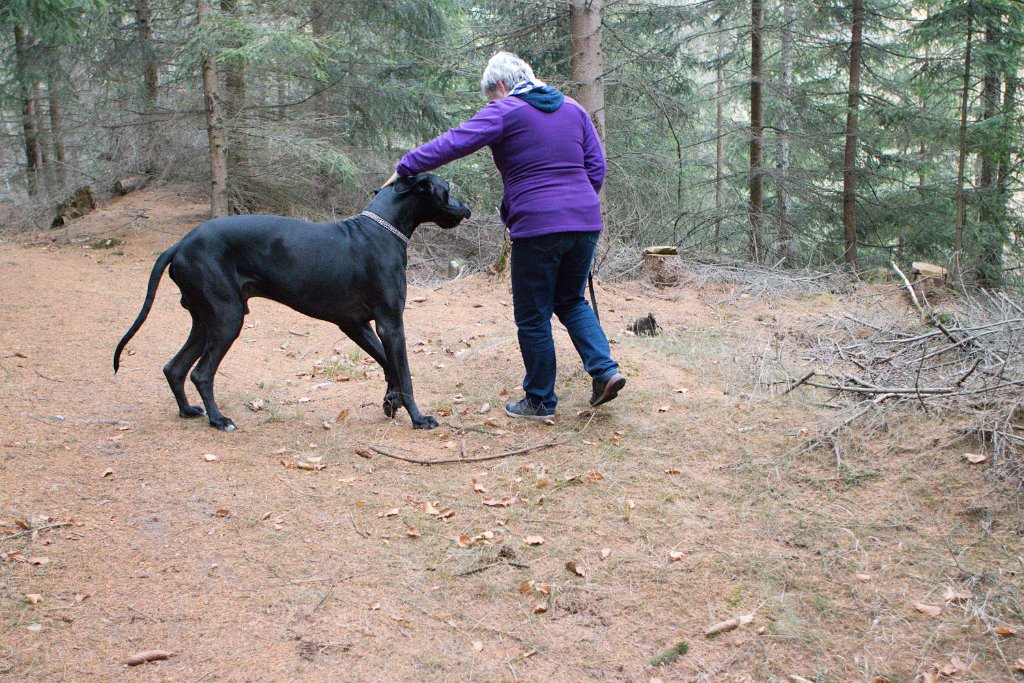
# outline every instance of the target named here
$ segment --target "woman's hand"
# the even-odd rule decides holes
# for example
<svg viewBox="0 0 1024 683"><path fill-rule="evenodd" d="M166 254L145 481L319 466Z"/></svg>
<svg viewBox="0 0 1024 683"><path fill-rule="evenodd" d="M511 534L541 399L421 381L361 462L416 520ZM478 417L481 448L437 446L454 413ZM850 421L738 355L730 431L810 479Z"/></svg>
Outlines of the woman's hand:
<svg viewBox="0 0 1024 683"><path fill-rule="evenodd" d="M396 172L381 186L381 190L382 189L389 186L393 184L398 180L399 176L397 172Z"/></svg>

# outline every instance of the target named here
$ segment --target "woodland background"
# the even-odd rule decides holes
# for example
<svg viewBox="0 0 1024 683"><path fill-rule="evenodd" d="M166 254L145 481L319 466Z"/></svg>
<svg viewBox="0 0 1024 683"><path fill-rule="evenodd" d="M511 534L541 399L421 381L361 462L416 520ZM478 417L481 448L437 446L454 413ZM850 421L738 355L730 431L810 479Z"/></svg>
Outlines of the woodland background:
<svg viewBox="0 0 1024 683"><path fill-rule="evenodd" d="M920 259L950 267L958 285L1009 288L1021 283L1022 135L1020 84L1024 5L1013 0L920 0L635 2L608 0L486 2L393 0L7 0L0 9L0 194L11 228L32 226L39 212L85 183L100 193L125 174L211 183L212 212L287 213L328 220L358 211L403 153L469 116L484 103L477 86L486 59L499 48L515 51L531 63L539 77L569 92L588 108L605 139L610 173L604 194L608 240L602 263L607 277L631 274L637 248L674 243L686 252L792 268L845 265L864 271ZM485 264L501 247L500 180L485 150L442 170L475 209L475 219L451 237L445 253Z"/></svg>

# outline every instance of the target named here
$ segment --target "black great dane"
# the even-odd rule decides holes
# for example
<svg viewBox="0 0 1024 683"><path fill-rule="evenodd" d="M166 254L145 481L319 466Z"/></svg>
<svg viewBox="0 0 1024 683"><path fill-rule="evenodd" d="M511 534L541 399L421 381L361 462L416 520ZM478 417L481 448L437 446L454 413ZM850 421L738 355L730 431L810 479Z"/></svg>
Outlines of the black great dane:
<svg viewBox="0 0 1024 683"><path fill-rule="evenodd" d="M308 316L334 323L384 369L387 386L382 409L391 418L400 406L406 407L415 428L431 429L439 425L433 417L421 414L414 400L405 339L403 316L407 292L407 242L419 224L430 221L448 230L471 215L468 205L450 196L448 183L434 174L405 177L378 192L362 214L336 223L315 223L279 216L235 216L213 219L198 226L157 258L150 276L145 300L138 317L116 347L113 364L116 374L123 349L147 318L165 267L181 292L181 303L192 317L192 328L185 344L163 369L182 417L208 416L211 425L227 432L236 428L232 420L221 413L214 399L213 383L219 365L240 332L250 297L270 298ZM206 409L189 404L184 389L185 377L194 366L191 376ZM375 321L376 334L369 324Z"/></svg>

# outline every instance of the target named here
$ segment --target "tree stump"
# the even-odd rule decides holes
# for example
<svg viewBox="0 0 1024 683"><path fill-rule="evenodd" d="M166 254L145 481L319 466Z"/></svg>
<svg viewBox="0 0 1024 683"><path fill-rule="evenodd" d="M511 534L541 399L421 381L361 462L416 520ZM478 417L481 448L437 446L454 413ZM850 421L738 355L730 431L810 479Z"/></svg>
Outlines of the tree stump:
<svg viewBox="0 0 1024 683"><path fill-rule="evenodd" d="M913 262L911 272L912 286L918 299L927 304L938 303L947 297L947 279L948 273L947 269L927 262Z"/></svg>
<svg viewBox="0 0 1024 683"><path fill-rule="evenodd" d="M54 209L55 216L51 222L50 229L54 229L64 226L68 221L85 215L94 209L96 205L90 186L83 186L76 190L56 205Z"/></svg>
<svg viewBox="0 0 1024 683"><path fill-rule="evenodd" d="M642 272L649 281L656 286L667 287L679 285L683 278L683 272L682 261L676 248L672 246L653 246L645 249L643 259Z"/></svg>

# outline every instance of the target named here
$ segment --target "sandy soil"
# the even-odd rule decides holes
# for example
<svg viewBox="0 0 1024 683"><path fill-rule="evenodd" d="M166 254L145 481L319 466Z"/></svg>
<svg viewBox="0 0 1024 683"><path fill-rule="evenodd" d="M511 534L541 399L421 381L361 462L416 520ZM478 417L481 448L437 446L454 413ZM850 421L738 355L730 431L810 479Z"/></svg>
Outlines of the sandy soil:
<svg viewBox="0 0 1024 683"><path fill-rule="evenodd" d="M140 308L154 256L204 218L204 199L185 188L161 188L130 194L60 232L0 242L0 680L377 681L910 681L945 668L955 680L1012 680L1024 634L997 635L996 627L1020 630L1021 525L1012 497L948 444L949 424L921 416L894 421L882 440L851 442L839 467L832 452L800 452L806 430L831 419L814 394L771 395L758 386L755 358L774 345L815 334L815 322L844 304L833 297L743 298L723 287L657 291L640 283L598 287L604 322L630 383L620 399L595 413L585 411L590 385L563 330L556 332L561 371L559 416L553 425L513 423L500 410L505 400L518 398L521 375L507 281L479 275L412 292L406 320L418 404L443 422L438 431L413 431L405 413L390 421L381 412L383 373L334 327L258 299L218 377L218 401L240 430L223 434L200 420L180 420L160 369L188 335L188 318L166 277L152 313L113 375L111 351ZM497 460L426 467L365 453L369 446L420 458L480 456L551 442L559 445ZM625 334L626 322L653 310L666 332L654 339ZM711 624L749 613L753 622L711 639L703 634ZM127 668L127 658L142 650L170 650L171 659ZM690 651L658 669L649 660L683 640ZM897 295L865 289L860 296L903 306ZM942 610L930 617L915 602Z"/></svg>

